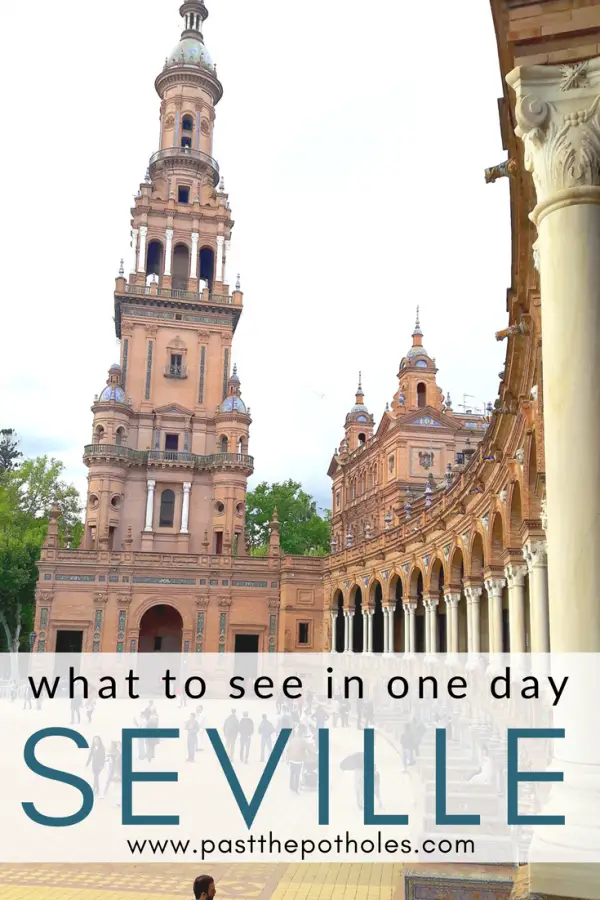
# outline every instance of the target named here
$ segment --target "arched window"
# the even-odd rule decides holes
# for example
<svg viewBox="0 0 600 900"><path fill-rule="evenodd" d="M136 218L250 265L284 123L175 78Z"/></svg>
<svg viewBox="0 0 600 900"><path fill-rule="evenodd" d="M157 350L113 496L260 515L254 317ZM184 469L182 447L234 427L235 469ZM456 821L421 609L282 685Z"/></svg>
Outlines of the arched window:
<svg viewBox="0 0 600 900"><path fill-rule="evenodd" d="M125 429L121 426L121 427L117 428L116 435L115 434L116 445L119 446L125 445L126 441Z"/></svg>
<svg viewBox="0 0 600 900"><path fill-rule="evenodd" d="M425 383L421 382L417 386L417 404L418 408L422 408L426 406L426 387Z"/></svg>
<svg viewBox="0 0 600 900"><path fill-rule="evenodd" d="M193 132L194 122L193 117L190 115L185 115L182 120L182 131L187 132Z"/></svg>
<svg viewBox="0 0 600 900"><path fill-rule="evenodd" d="M97 444L101 444L104 442L105 432L103 426L99 425L95 428L94 437L94 442Z"/></svg>
<svg viewBox="0 0 600 900"><path fill-rule="evenodd" d="M174 250L173 257L173 265L172 269L173 273L172 285L174 290L187 290L188 286L189 270L189 251L186 245L182 244L177 244Z"/></svg>
<svg viewBox="0 0 600 900"><path fill-rule="evenodd" d="M174 523L175 503L175 495L173 491L169 489L162 491L161 497L160 508L159 527L172 527Z"/></svg>
<svg viewBox="0 0 600 900"><path fill-rule="evenodd" d="M366 443L366 435L363 433L359 433L358 438L359 444L363 445L362 444Z"/></svg>
<svg viewBox="0 0 600 900"><path fill-rule="evenodd" d="M228 451L228 439L225 435L221 437L220 446L220 452L223 453L227 453Z"/></svg>
<svg viewBox="0 0 600 900"><path fill-rule="evenodd" d="M200 273L200 279L207 281L210 290L212 290L214 275L214 253L211 247L202 247L199 256L200 263L199 267Z"/></svg>
<svg viewBox="0 0 600 900"><path fill-rule="evenodd" d="M163 268L163 247L160 241L156 240L151 240L148 246L146 265L146 275L148 276L153 274L161 277Z"/></svg>
<svg viewBox="0 0 600 900"><path fill-rule="evenodd" d="M245 443L245 441L243 437L241 437L238 442L238 453L241 455L245 454L246 450Z"/></svg>

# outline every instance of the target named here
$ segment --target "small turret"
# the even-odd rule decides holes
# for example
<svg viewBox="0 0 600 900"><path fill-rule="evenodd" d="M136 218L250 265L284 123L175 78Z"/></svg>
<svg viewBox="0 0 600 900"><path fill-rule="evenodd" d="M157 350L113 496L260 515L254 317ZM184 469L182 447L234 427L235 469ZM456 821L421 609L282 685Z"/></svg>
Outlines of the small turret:
<svg viewBox="0 0 600 900"><path fill-rule="evenodd" d="M269 550L269 556L279 556L281 552L280 545L280 530L277 506L275 507L270 525Z"/></svg>
<svg viewBox="0 0 600 900"><path fill-rule="evenodd" d="M358 388L355 397L355 403L346 417L345 424L345 442L347 442L347 450L351 452L372 438L373 434L374 422L373 416L370 414L364 401L364 395L362 387L362 373L359 372Z"/></svg>

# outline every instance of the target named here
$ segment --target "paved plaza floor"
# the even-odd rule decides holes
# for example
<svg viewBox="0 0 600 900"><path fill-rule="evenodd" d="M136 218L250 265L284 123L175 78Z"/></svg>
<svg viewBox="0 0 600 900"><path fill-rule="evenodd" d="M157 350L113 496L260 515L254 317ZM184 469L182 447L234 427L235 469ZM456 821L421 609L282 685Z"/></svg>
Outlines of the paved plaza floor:
<svg viewBox="0 0 600 900"><path fill-rule="evenodd" d="M0 900L33 900L41 897L45 900L149 900L166 896L193 900L192 888L193 878L202 873L196 865L155 863L119 865L0 865ZM395 900L401 893L402 865L386 864L294 864L277 865L243 864L215 864L207 868L215 879L220 900L317 900Z"/></svg>

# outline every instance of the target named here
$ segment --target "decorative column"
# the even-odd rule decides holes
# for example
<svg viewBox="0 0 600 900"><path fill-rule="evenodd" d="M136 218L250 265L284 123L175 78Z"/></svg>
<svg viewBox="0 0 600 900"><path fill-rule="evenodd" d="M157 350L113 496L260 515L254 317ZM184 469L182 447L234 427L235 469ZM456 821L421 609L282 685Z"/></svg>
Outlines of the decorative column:
<svg viewBox="0 0 600 900"><path fill-rule="evenodd" d="M409 603L405 604L405 637L406 653L412 653L416 652L416 616L417 602L412 599Z"/></svg>
<svg viewBox="0 0 600 900"><path fill-rule="evenodd" d="M192 232L191 237L192 246L191 247L190 274L190 278L197 279L198 250L199 238L199 233L195 232Z"/></svg>
<svg viewBox="0 0 600 900"><path fill-rule="evenodd" d="M598 451L598 418L589 412L599 405L595 379L589 375L600 370L600 143L600 57L570 66L536 66L515 68L506 78L516 95L516 135L524 141L526 169L532 173L538 201L531 218L538 230L539 263L543 333L544 417L549 585L553 652L600 651L600 605L597 598L596 580L589 571L590 562L600 559L600 518L591 499L600 496L600 455Z"/></svg>
<svg viewBox="0 0 600 900"><path fill-rule="evenodd" d="M384 652L387 654L394 653L394 607L383 606L384 622Z"/></svg>
<svg viewBox="0 0 600 900"><path fill-rule="evenodd" d="M465 595L467 600L468 618L468 638L469 652L472 654L480 654L480 600L483 588L475 586L465 587Z"/></svg>
<svg viewBox="0 0 600 900"><path fill-rule="evenodd" d="M435 655L438 651L437 611L438 604L439 602L437 598L429 598L425 603L428 614L428 639L429 647L428 652Z"/></svg>
<svg viewBox="0 0 600 900"><path fill-rule="evenodd" d="M147 480L147 494L146 517L144 532L153 532L153 520L154 500L154 496L156 484L156 480Z"/></svg>
<svg viewBox="0 0 600 900"><path fill-rule="evenodd" d="M338 611L337 607L330 610L331 620L331 652L334 653L338 652L336 645L336 630Z"/></svg>
<svg viewBox="0 0 600 900"><path fill-rule="evenodd" d="M370 609L367 613L367 622L368 626L367 635L367 650L366 652L370 654L373 653L373 632L374 610Z"/></svg>
<svg viewBox="0 0 600 900"><path fill-rule="evenodd" d="M222 282L223 278L223 253L224 243L225 239L224 236L217 236L217 247L216 270L215 280L218 282Z"/></svg>
<svg viewBox="0 0 600 900"><path fill-rule="evenodd" d="M183 483L183 490L182 512L181 529L181 534L189 534L189 519L190 499L190 495L192 484L190 483Z"/></svg>
<svg viewBox="0 0 600 900"><path fill-rule="evenodd" d="M138 261L137 268L138 272L145 272L146 264L146 245L148 229L147 225L141 225L139 229L139 238Z"/></svg>
<svg viewBox="0 0 600 900"><path fill-rule="evenodd" d="M227 280L226 270L227 272L227 262L230 251L231 245L231 241L227 240L224 245L225 251L223 261L223 265L222 280L225 284Z"/></svg>
<svg viewBox="0 0 600 900"><path fill-rule="evenodd" d="M133 228L131 232L131 245L132 249L130 270L132 274L136 272L138 237L138 229Z"/></svg>
<svg viewBox="0 0 600 900"><path fill-rule="evenodd" d="M171 276L172 258L172 248L174 232L174 228L166 228L166 242L164 266L164 276Z"/></svg>
<svg viewBox="0 0 600 900"><path fill-rule="evenodd" d="M503 628L502 605L502 592L506 582L504 578L488 578L485 582L485 586L488 596L489 653L503 653Z"/></svg>
<svg viewBox="0 0 600 900"><path fill-rule="evenodd" d="M545 479L548 523L547 533L548 573L545 564L546 546L533 544L525 553L530 573L530 603L535 605L534 643L548 643L548 611L553 655L565 653L598 653L600 649L600 605L597 594L596 562L600 557L600 523L596 499L600 494L600 456L598 449L597 387L594 375L600 367L600 57L570 65L517 67L506 77L516 96L516 135L523 140L525 168L532 173L538 202L530 217L538 229L544 384ZM582 865L596 859L600 838L597 814L600 804L600 707L590 699L590 686L556 707L553 725L565 729L565 738L554 742L551 770L564 773L564 782L552 785L548 799L548 812L565 812L567 825L539 828L531 848L536 858L555 863L557 852L577 864L530 865L530 894L583 898L600 897L600 873L598 865ZM549 587L549 611L544 605Z"/></svg>
<svg viewBox="0 0 600 900"><path fill-rule="evenodd" d="M447 625L447 643L448 653L459 653L459 636L458 613L458 609L461 596L459 592L450 592L444 595L447 611L446 617Z"/></svg>
<svg viewBox="0 0 600 900"><path fill-rule="evenodd" d="M531 541L522 549L528 568L529 578L531 625L531 653L548 653L550 649L549 616L547 543L543 541ZM576 593L571 595L577 597Z"/></svg>
<svg viewBox="0 0 600 900"><path fill-rule="evenodd" d="M509 607L510 653L526 653L524 606L525 580L525 568L512 563L505 567L505 573L508 587Z"/></svg>

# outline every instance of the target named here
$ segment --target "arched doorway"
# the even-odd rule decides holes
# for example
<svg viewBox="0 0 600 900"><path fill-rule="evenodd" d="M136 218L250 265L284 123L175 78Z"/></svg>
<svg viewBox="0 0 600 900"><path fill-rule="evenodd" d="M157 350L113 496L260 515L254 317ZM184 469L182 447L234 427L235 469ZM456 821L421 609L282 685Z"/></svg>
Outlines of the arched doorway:
<svg viewBox="0 0 600 900"><path fill-rule="evenodd" d="M158 652L173 653L180 653L182 649L183 623L181 615L174 607L164 604L150 607L143 615L140 623L139 644L139 652L144 653Z"/></svg>
<svg viewBox="0 0 600 900"><path fill-rule="evenodd" d="M404 614L402 582L400 576L396 574L392 578L390 582L390 603L394 605L392 636L392 652L405 652L405 647Z"/></svg>
<svg viewBox="0 0 600 900"><path fill-rule="evenodd" d="M384 622L383 607L382 603L383 597L381 584L377 581L372 588L372 595L374 599L373 630L373 644L372 649L374 653L384 653Z"/></svg>
<svg viewBox="0 0 600 900"><path fill-rule="evenodd" d="M335 631L332 637L334 648L336 652L340 653L344 652L345 646L345 623L343 599L343 593L339 589L334 596L333 605L333 609L337 611L335 622Z"/></svg>
<svg viewBox="0 0 600 900"><path fill-rule="evenodd" d="M356 653L362 653L364 649L363 634L363 624L362 593L360 587L356 586L352 595L350 607L354 609L353 630L352 651Z"/></svg>

